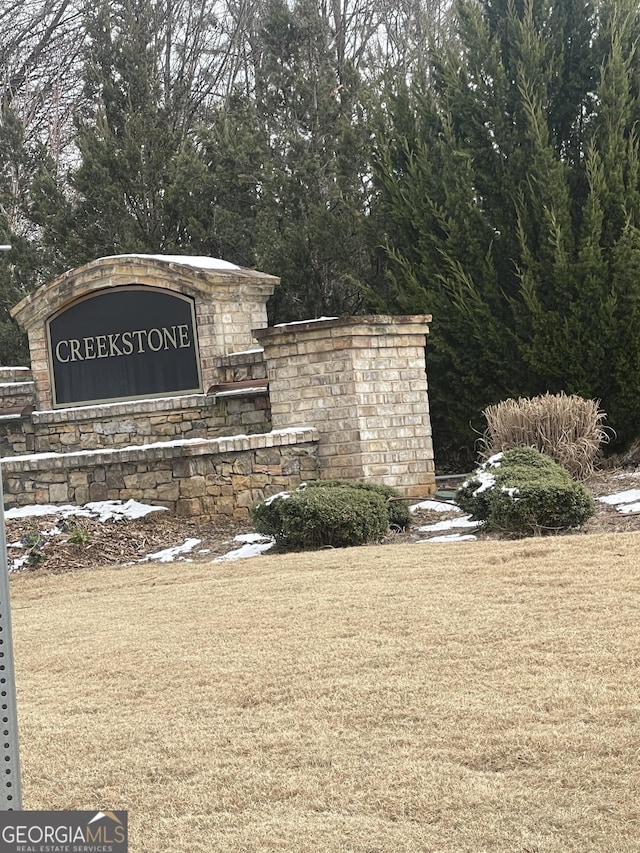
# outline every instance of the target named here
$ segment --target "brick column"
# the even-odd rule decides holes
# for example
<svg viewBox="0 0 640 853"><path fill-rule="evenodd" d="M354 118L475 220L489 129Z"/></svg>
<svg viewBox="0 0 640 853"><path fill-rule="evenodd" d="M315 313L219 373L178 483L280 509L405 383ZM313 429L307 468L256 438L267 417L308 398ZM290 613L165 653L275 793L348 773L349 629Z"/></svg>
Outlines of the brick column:
<svg viewBox="0 0 640 853"><path fill-rule="evenodd" d="M367 480L392 486L409 496L424 495L435 490L434 468L426 373L425 350L430 316L367 316L305 322L254 330L254 334L263 347L268 373L273 429L281 429L301 425L314 426L319 434L320 477Z"/></svg>

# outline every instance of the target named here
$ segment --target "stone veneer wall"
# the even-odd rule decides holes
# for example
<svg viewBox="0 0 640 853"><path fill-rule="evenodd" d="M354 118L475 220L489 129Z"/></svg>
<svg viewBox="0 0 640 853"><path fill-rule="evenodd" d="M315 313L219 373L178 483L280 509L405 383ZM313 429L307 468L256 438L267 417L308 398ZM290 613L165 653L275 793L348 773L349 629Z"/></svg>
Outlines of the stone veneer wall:
<svg viewBox="0 0 640 853"><path fill-rule="evenodd" d="M35 504L83 504L89 501L134 499L169 508L179 516L222 515L247 519L249 507L277 491L294 488L302 482L318 478L317 432L310 428L299 428L258 435L187 441L118 450L7 458L2 461L5 503L8 507Z"/></svg>
<svg viewBox="0 0 640 853"><path fill-rule="evenodd" d="M107 404L81 408L32 413L24 417L0 417L0 455L7 458L26 453L69 452L105 449L183 439L210 438L224 435L260 433L270 430L268 392L264 389L225 396L188 395L176 398L162 398L144 401L144 406L128 403Z"/></svg>
<svg viewBox="0 0 640 853"><path fill-rule="evenodd" d="M252 331L264 348L217 355L210 364L211 393L48 410L0 416L0 446L7 504L82 503L91 500L135 498L166 506L181 515L247 515L249 506L268 495L314 477L368 480L394 486L411 498L435 491L425 354L429 317L385 317L375 316L304 322ZM20 375L9 377L18 391Z"/></svg>
<svg viewBox="0 0 640 853"><path fill-rule="evenodd" d="M316 427L320 437L319 454L321 477L370 480L395 487L408 496L419 496L435 491L434 461L429 410L425 353L429 316L368 316L306 322L255 330L254 334L263 347L269 382L273 427L279 429L299 423Z"/></svg>
<svg viewBox="0 0 640 853"><path fill-rule="evenodd" d="M267 372L263 349L259 347L244 351L226 354L215 359L214 368L215 381L219 383L248 381L267 379Z"/></svg>
<svg viewBox="0 0 640 853"><path fill-rule="evenodd" d="M31 370L26 367L0 367L0 416L3 409L8 410L21 409L27 406L33 406L35 402L35 388L32 378Z"/></svg>

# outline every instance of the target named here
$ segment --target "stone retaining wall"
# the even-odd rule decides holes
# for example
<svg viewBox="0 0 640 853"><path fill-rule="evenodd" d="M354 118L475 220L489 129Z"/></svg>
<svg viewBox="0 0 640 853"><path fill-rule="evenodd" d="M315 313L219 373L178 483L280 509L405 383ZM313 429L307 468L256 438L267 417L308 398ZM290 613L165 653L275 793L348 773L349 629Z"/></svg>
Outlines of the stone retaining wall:
<svg viewBox="0 0 640 853"><path fill-rule="evenodd" d="M0 415L3 411L13 411L22 409L27 406L31 407L35 406L35 385L32 378L31 370L27 367L0 367Z"/></svg>
<svg viewBox="0 0 640 853"><path fill-rule="evenodd" d="M180 516L221 515L247 519L249 507L273 493L297 487L302 482L319 478L318 435L313 428L301 428L256 435L233 436L209 440L188 440L137 447L63 454L39 454L3 459L2 464L5 504L9 507L36 504L83 504L91 501L132 499L166 507Z"/></svg>
<svg viewBox="0 0 640 853"><path fill-rule="evenodd" d="M168 507L179 515L248 515L248 508L271 493L296 486L302 480L320 477L361 480L393 486L408 497L420 497L436 490L425 355L429 316L368 316L310 321L245 331L242 341L259 341L262 347L209 355L203 393L58 408L41 407L28 413L5 401L18 399L29 384L25 373L0 374L5 380L4 415L0 415L0 444L8 505L83 503L92 500L132 498ZM37 318L45 318L46 308L40 299ZM168 284L161 275L157 286ZM24 312L36 310L27 303Z"/></svg>
<svg viewBox="0 0 640 853"><path fill-rule="evenodd" d="M266 388L259 391L225 396L190 395L178 398L159 399L133 403L121 403L82 408L39 412L26 416L0 416L0 456L9 457L27 453L66 452L105 449L179 439L205 438L242 433L267 432L271 427L268 396Z"/></svg>

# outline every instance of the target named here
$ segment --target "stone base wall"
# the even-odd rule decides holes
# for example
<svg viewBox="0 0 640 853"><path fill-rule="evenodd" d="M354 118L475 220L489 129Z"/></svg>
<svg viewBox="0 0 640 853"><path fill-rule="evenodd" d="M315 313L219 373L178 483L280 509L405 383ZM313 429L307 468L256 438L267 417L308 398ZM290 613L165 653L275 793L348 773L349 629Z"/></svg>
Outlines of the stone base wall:
<svg viewBox="0 0 640 853"><path fill-rule="evenodd" d="M225 514L245 517L249 507L267 495L314 477L361 480L393 486L408 497L420 497L436 490L425 355L429 316L399 317L372 316L313 321L252 330L262 347L220 354L211 359L204 393L27 412L0 405L0 445L8 504L77 503L108 499L135 499L165 506L182 516ZM17 374L6 381L16 400L23 377Z"/></svg>
<svg viewBox="0 0 640 853"><path fill-rule="evenodd" d="M302 482L317 479L319 475L317 432L309 427L257 435L175 442L159 446L131 447L119 450L18 457L2 460L5 505L9 507L36 504L83 504L91 501L132 499L166 507L181 517L222 515L246 520L253 504L279 491L295 488Z"/></svg>
<svg viewBox="0 0 640 853"><path fill-rule="evenodd" d="M0 417L3 412L12 413L18 413L26 407L33 407L35 403L35 387L30 368L24 367L0 367Z"/></svg>
<svg viewBox="0 0 640 853"><path fill-rule="evenodd" d="M2 366L0 369L0 382L4 386L5 383L11 383L32 382L33 380L31 369L25 366ZM34 391L35 394L35 386L32 386Z"/></svg>
<svg viewBox="0 0 640 853"><path fill-rule="evenodd" d="M267 380L267 368L264 358L264 352L262 347L241 352L227 354L219 357L215 361L214 368L218 383L248 382L254 380Z"/></svg>

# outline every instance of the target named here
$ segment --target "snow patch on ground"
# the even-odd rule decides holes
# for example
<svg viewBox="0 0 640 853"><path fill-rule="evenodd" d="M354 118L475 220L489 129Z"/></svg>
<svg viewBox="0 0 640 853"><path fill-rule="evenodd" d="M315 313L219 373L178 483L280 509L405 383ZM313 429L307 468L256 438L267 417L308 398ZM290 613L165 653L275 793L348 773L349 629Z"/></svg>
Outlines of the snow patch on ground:
<svg viewBox="0 0 640 853"><path fill-rule="evenodd" d="M64 519L70 516L89 517L95 517L101 522L112 520L126 519L135 520L157 511L168 511L166 507L144 505L132 499L125 502L112 500L112 501L89 502L83 506L65 505L58 506L52 505L34 505L10 509L5 512L5 519L15 519L53 515L61 515Z"/></svg>
<svg viewBox="0 0 640 853"><path fill-rule="evenodd" d="M621 492L606 496L602 496L598 498L599 501L608 505L613 505L618 512L625 514L632 514L640 512L640 489L629 489Z"/></svg>
<svg viewBox="0 0 640 853"><path fill-rule="evenodd" d="M240 548L231 551L213 560L214 563L248 558L261 555L274 546L275 540L270 537L266 537L259 534L251 533L253 534L242 534L233 538L235 542L243 543Z"/></svg>
<svg viewBox="0 0 640 853"><path fill-rule="evenodd" d="M620 505L628 504L628 503L640 501L640 489L630 489L611 495L599 497L598 500L605 504L616 505L620 510Z"/></svg>
<svg viewBox="0 0 640 853"><path fill-rule="evenodd" d="M472 541L478 540L476 536L469 534L465 535L461 534L449 534L447 535L442 535L422 540L417 544L421 544L437 542L449 542Z"/></svg>
<svg viewBox="0 0 640 853"><path fill-rule="evenodd" d="M443 501L433 500L428 500L428 499L412 505L409 508L411 512L415 512L419 510L428 510L438 512L461 512L462 510L455 504Z"/></svg>
<svg viewBox="0 0 640 853"><path fill-rule="evenodd" d="M438 522L428 525L416 528L417 532L435 532L443 530L459 528L476 528L480 525L479 521L471 520L471 516L468 515L461 518L455 518Z"/></svg>
<svg viewBox="0 0 640 853"><path fill-rule="evenodd" d="M19 519L57 515L63 519L71 516L95 518L102 522L111 520L138 519L154 512L167 512L166 507L150 506L133 500L89 502L83 506L65 505L34 505L7 510L4 515L8 519ZM266 553L275 545L274 539L253 532L235 536L233 542L240 546L216 558L212 562L219 563L254 557ZM148 554L137 562L159 562L166 563L178 560L188 560L187 556L202 542L199 538L188 538L181 544ZM629 489L618 493L599 497L600 502L613 506L621 513L640 513L640 489ZM481 525L466 515L414 528L417 533L430 534L448 530L475 529ZM426 510L441 512L461 513L460 508L453 503L434 500L425 500L410 506L411 511ZM476 535L454 532L423 538L418 543L472 541L477 539ZM15 571L23 567L28 559L28 554L22 554L9 561L9 571ZM57 526L40 531L42 536L53 536L61 532ZM285 491L272 496L264 503L269 503L278 498L287 499L291 495ZM22 542L8 543L7 547L22 550L27 546ZM208 553L208 549L201 549L195 552L202 555ZM486 472L486 482L494 478Z"/></svg>
<svg viewBox="0 0 640 853"><path fill-rule="evenodd" d="M150 561L163 563L172 562L177 558L182 559L182 555L190 553L202 540L195 538L189 538L181 545L176 546L158 551L147 555L137 562L148 562Z"/></svg>

